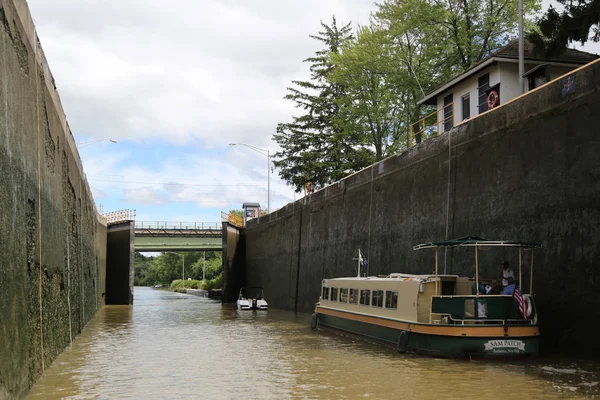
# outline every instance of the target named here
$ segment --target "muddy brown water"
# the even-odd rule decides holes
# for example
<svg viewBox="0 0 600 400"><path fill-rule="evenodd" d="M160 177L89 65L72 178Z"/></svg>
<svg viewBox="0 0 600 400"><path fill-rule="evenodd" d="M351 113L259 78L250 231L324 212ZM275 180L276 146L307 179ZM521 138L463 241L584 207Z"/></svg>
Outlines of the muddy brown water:
<svg viewBox="0 0 600 400"><path fill-rule="evenodd" d="M312 331L309 326L310 315L272 309L266 312L242 312L209 299L149 288L135 287L135 306L105 306L94 318L68 349L63 352L33 387L28 398L33 399L217 399L279 399L296 398L351 399L360 398L383 399L497 399L518 398L527 399L600 398L600 364L553 358L513 364L438 359L414 355L397 354L393 349L325 331Z"/></svg>

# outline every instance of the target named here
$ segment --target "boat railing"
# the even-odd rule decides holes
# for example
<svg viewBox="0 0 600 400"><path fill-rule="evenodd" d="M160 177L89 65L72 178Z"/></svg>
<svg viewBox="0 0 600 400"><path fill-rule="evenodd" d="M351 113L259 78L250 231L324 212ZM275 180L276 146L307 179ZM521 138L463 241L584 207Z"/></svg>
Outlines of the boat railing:
<svg viewBox="0 0 600 400"><path fill-rule="evenodd" d="M496 322L511 321L523 323L529 320L522 317L519 311L518 306L512 295L465 295L463 296L432 296L431 307L432 320L434 315L444 315L448 316L449 321L475 321L485 321L491 323Z"/></svg>

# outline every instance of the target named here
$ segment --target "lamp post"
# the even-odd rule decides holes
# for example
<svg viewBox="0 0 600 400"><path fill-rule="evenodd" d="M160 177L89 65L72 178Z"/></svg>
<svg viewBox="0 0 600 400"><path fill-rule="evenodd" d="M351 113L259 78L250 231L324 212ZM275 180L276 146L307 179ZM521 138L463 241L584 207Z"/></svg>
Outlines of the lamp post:
<svg viewBox="0 0 600 400"><path fill-rule="evenodd" d="M267 156L268 178L268 202L267 206L269 214L271 213L270 200L270 151L250 145L243 143L231 143L228 145L232 147L238 145L247 147L259 153L260 154L265 155Z"/></svg>
<svg viewBox="0 0 600 400"><path fill-rule="evenodd" d="M183 255L179 253L167 251L166 253L174 254L182 258L182 288L185 289L185 268L184 259L184 255Z"/></svg>
<svg viewBox="0 0 600 400"><path fill-rule="evenodd" d="M97 139L99 140L95 140L83 142L79 143L77 147L80 148L82 148L90 145L93 144L104 141L108 141L112 143L118 143L118 141L114 139Z"/></svg>

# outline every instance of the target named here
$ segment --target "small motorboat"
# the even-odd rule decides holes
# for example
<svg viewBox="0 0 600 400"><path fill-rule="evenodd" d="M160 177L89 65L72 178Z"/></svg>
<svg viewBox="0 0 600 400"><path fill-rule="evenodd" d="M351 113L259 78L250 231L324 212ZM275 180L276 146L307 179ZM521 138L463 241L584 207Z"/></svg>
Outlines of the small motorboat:
<svg viewBox="0 0 600 400"><path fill-rule="evenodd" d="M244 287L240 289L239 295L238 299L236 303L239 310L268 310L268 303L264 300L263 287L253 287Z"/></svg>

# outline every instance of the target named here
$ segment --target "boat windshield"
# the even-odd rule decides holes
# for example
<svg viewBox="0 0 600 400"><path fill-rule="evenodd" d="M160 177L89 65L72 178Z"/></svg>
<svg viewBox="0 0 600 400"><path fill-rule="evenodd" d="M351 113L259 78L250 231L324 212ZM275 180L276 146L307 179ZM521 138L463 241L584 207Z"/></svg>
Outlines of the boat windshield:
<svg viewBox="0 0 600 400"><path fill-rule="evenodd" d="M242 292L242 295L246 298L262 298L263 296L263 288L261 287L245 287Z"/></svg>

